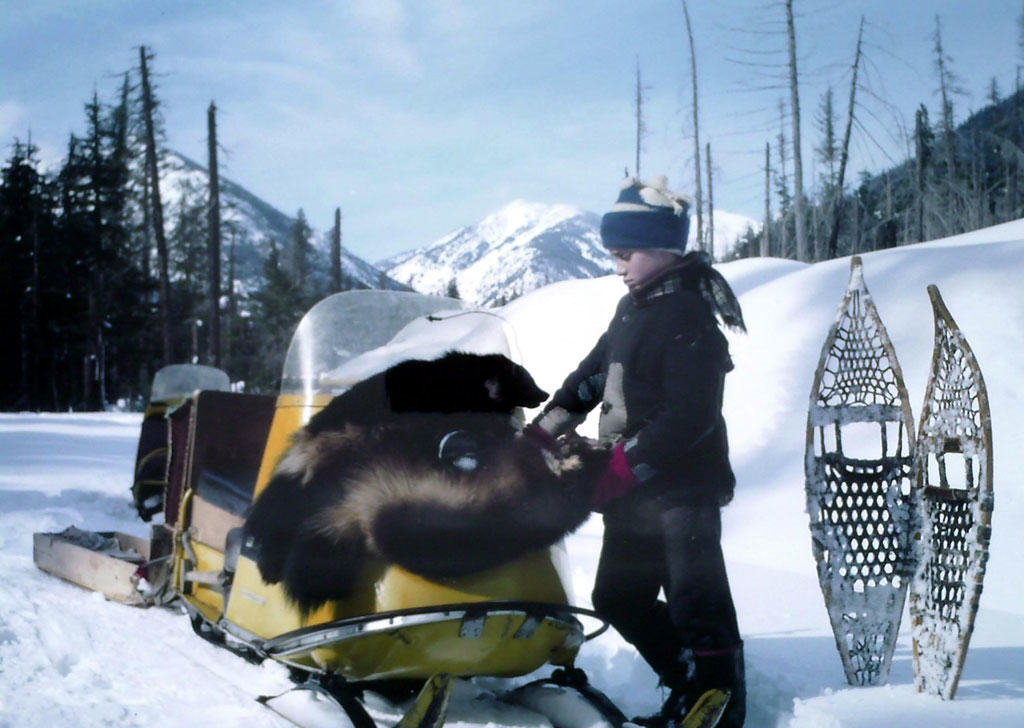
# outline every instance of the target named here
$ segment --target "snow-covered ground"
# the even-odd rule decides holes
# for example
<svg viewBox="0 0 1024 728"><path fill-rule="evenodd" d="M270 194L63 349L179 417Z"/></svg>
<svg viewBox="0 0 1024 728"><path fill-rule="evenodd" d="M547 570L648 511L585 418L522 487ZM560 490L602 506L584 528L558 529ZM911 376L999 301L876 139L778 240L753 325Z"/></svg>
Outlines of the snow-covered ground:
<svg viewBox="0 0 1024 728"><path fill-rule="evenodd" d="M889 686L853 689L846 684L814 572L803 494L803 448L807 398L820 348L848 279L848 259L808 266L780 260L744 260L720 267L740 294L750 334L729 336L737 367L727 381L726 410L738 483L736 501L725 510L724 546L747 649L749 726L934 728L972 723L1010 727L1024 723L1024 592L1020 568L1024 540L1024 475L1017 461L1024 450L1024 286L1024 220L952 239L863 255L866 280L896 348L918 416L930 359L933 323L925 286L935 282L978 357L989 389L995 445L995 502L991 555L974 636L956 699L948 702L915 693L906 616ZM77 527L146 533L131 507L128 494L140 416L117 414L0 414L0 728L39 726L283 726L284 722L252 700L288 687L284 671L275 665L253 666L194 637L185 616L161 609L139 610L115 604L38 572L32 564L32 532ZM615 277L558 283L518 299L499 311L509 321L511 353L532 371L542 387L553 391L602 331L623 288ZM596 683L630 714L653 709L662 699L653 674L622 640L612 633L584 646L579 661ZM600 520L592 519L567 541L578 601L587 604L602 535ZM457 726L486 725L495 716L459 693L453 713Z"/></svg>

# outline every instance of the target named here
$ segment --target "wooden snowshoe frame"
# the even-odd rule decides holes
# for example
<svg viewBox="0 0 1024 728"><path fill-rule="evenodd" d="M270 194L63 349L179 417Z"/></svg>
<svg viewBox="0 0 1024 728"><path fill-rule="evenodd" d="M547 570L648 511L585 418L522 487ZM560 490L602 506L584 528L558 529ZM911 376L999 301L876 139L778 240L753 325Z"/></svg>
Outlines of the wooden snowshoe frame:
<svg viewBox="0 0 1024 728"><path fill-rule="evenodd" d="M988 557L993 503L991 414L984 380L974 354L934 285L927 287L934 313L935 339L931 367L921 414L917 446L917 493L921 510L921 557L911 587L909 608L912 622L915 683L918 689L950 700L954 697L972 633Z"/></svg>
<svg viewBox="0 0 1024 728"><path fill-rule="evenodd" d="M911 541L914 452L913 420L902 373L893 347L864 281L860 257L851 258L851 277L837 315L824 344L811 391L806 433L805 482L813 551L821 587L847 679L852 685L880 685L887 681L910 576L914 570ZM851 457L844 449L844 430L848 446L868 444L872 457ZM873 443L872 425L877 426L879 440Z"/></svg>

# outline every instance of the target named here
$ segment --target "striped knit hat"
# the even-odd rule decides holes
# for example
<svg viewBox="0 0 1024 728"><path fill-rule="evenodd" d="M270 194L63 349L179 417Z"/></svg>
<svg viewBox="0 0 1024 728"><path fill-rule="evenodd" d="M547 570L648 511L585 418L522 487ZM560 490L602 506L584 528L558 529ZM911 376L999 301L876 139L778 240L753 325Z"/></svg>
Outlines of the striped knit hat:
<svg viewBox="0 0 1024 728"><path fill-rule="evenodd" d="M617 201L602 218L600 231L603 246L609 249L656 249L682 253L686 247L689 224L689 199L666 190L667 182L665 176L659 176L646 183L633 178L627 178L622 185Z"/></svg>

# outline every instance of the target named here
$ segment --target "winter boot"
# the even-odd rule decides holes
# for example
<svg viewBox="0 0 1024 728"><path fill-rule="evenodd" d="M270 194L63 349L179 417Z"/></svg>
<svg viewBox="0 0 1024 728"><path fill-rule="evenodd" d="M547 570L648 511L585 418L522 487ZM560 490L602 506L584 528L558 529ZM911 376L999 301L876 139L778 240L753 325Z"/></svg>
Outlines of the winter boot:
<svg viewBox="0 0 1024 728"><path fill-rule="evenodd" d="M742 643L731 650L709 654L702 654L698 652L695 656L697 679L699 693L714 688L730 691L731 697L720 720L717 724L717 728L741 728L744 724L746 708L745 674Z"/></svg>
<svg viewBox="0 0 1024 728"><path fill-rule="evenodd" d="M672 686L670 694L660 710L653 715L633 718L632 723L646 728L674 728L679 725L706 691L714 689L730 691L731 696L722 716L717 724L717 728L742 728L745 717L745 676L742 647L742 643L734 649L709 651L682 650L678 664L679 670L672 675L663 678L665 684Z"/></svg>
<svg viewBox="0 0 1024 728"><path fill-rule="evenodd" d="M691 649L682 649L671 672L662 675L662 684L670 688L670 693L658 712L648 716L640 716L633 718L631 722L644 728L674 728L701 694L697 682L697 670L696 661Z"/></svg>

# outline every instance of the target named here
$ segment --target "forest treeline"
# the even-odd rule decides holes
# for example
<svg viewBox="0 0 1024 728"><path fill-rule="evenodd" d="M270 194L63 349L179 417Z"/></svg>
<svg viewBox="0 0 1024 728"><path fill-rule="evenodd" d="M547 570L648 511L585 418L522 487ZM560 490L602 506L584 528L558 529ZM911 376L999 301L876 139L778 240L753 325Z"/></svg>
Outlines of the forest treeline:
<svg viewBox="0 0 1024 728"><path fill-rule="evenodd" d="M923 101L915 110L912 124L897 113L888 135L906 149L906 158L880 173L860 172L855 183L848 183L851 138L857 136L870 146L880 146L862 120L879 117L870 105L877 102L894 111L863 79L866 62L865 19L862 15L850 64L846 108L841 113L831 84L820 98L814 116L813 157L804 166L793 0L784 0L788 56L785 79L791 97L779 101L779 134L765 143L763 172L765 216L760 231L748 230L729 257L768 255L810 262L944 237L1019 218L1022 214L1022 170L1024 155L1024 8L1016 18L1018 61L1014 91L1004 99L995 75L989 81L984 107L959 124L955 122L957 106L967 94L944 45L941 18L935 15L931 60L938 109L933 113ZM804 190L804 169L810 169L810 192ZM709 213L712 177L708 158ZM698 90L694 82L694 109Z"/></svg>
<svg viewBox="0 0 1024 728"><path fill-rule="evenodd" d="M168 363L195 362L220 366L249 391L273 391L289 338L302 313L323 296L354 284L343 275L341 264L341 215L337 210L328 254L314 249L311 229L301 209L288 229L265 248L257 275L241 280L235 255L247 232L222 214L217 187L215 106L209 108L211 185L186 185L165 210L157 179L168 172L158 90L148 76L153 57L142 47L137 66L124 73L112 98L102 100L96 92L83 106L82 130L69 136L62 160L46 170L31 139L14 139L2 164L0 184L0 333L6 345L0 360L0 410L95 410L121 403L134 409L144 405L154 371ZM831 90L820 100L811 191L797 205L791 155L794 148L781 123L778 139L765 145L765 226L748 231L730 255L737 257L764 255L813 261L942 237L1021 217L1024 200L1024 89L1003 98L993 79L985 107L957 126L954 122L955 81L942 50L937 21L937 60L941 105L933 115L923 103L916 110L907 159L882 173L863 173L851 184L844 175L849 136L834 119ZM706 145L708 225L712 228L711 149Z"/></svg>
<svg viewBox="0 0 1024 728"><path fill-rule="evenodd" d="M318 299L345 286L340 259L340 214L337 218L328 270L313 270L312 231L301 209L286 236L271 242L255 287L241 285L236 272L235 242L247 233L222 220L211 190L187 185L165 211L152 180L166 172L164 137L157 91L145 66L153 57L142 49L138 66L125 73L114 99L102 100L96 92L84 106L83 131L70 134L59 168L45 171L31 139L15 139L3 164L0 185L0 299L4 313L0 321L4 352L0 359L0 410L96 410L120 402L135 409L145 403L153 373L166 363L195 362L220 366L252 392L273 388L291 333L303 312ZM228 242L211 257L212 229ZM219 326L214 326L211 305L216 305ZM216 271L218 286L211 286L211 271Z"/></svg>
<svg viewBox="0 0 1024 728"><path fill-rule="evenodd" d="M817 191L808 197L807 236L814 243L806 260L810 262L940 238L1019 218L1024 212L1024 89L1002 99L993 84L988 105L954 128L949 117L934 122L926 106L921 104L915 114L912 157L878 174L861 173L856 183L839 189L835 177L835 150L828 151L836 138L826 133L817 152L821 176ZM762 230L748 229L729 258L758 256L766 242L771 256L797 259L794 202L780 164L770 166L773 196L779 209L769 223L767 241ZM839 223L834 248L828 246L833 226Z"/></svg>

